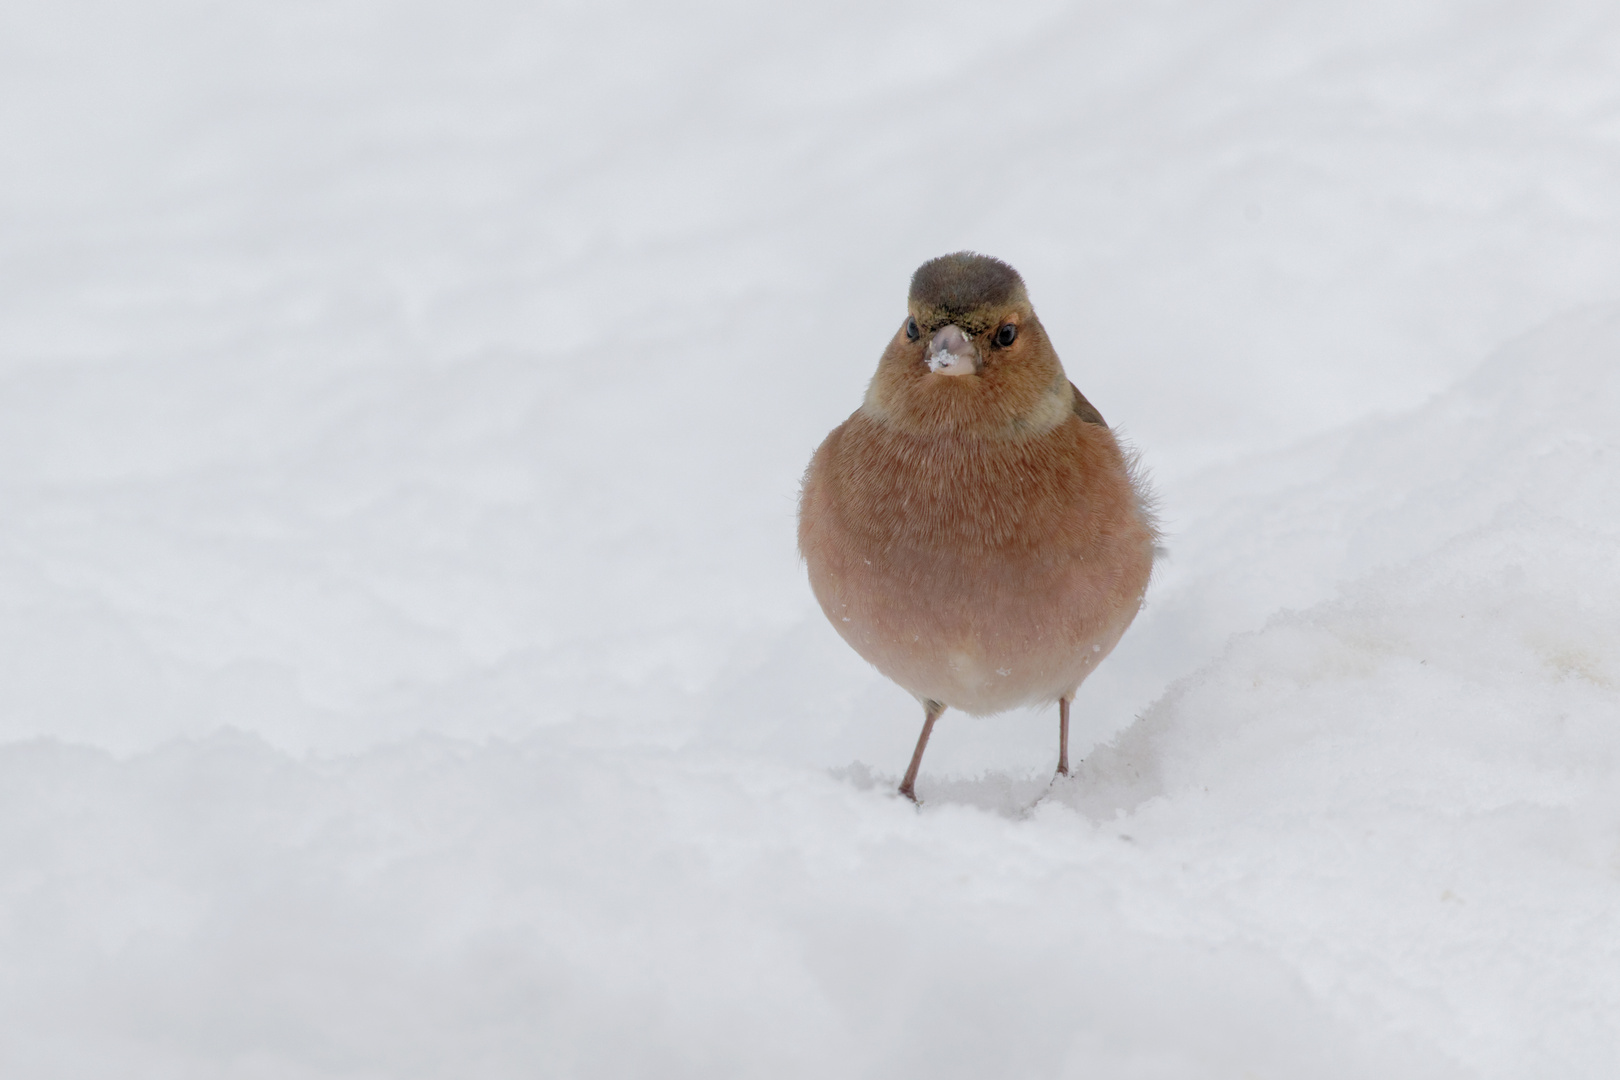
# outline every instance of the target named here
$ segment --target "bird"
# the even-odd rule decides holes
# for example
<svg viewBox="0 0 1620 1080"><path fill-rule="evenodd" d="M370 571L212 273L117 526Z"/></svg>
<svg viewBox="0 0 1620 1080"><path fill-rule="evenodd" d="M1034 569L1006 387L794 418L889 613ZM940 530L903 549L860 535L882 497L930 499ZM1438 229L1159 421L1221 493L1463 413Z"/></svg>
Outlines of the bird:
<svg viewBox="0 0 1620 1080"><path fill-rule="evenodd" d="M963 250L924 262L911 277L905 318L883 351L860 407L822 441L805 472L799 501L798 542L815 598L836 632L878 671L917 698L924 710L924 724L898 793L915 802L919 767L935 724L948 707L980 717L1027 705L1059 704L1059 755L1055 776L1067 776L1070 706L1080 685L1114 648L1144 603L1159 538L1151 492L1139 470L1103 417L1069 379L1015 269L989 256Z"/></svg>

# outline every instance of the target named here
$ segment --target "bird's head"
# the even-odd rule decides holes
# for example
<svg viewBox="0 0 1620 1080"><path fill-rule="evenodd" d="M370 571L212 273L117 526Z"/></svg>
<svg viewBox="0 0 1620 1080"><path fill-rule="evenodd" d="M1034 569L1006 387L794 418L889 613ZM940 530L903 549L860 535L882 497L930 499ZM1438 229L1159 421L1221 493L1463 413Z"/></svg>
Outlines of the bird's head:
<svg viewBox="0 0 1620 1080"><path fill-rule="evenodd" d="M1013 267L989 257L965 251L933 259L919 267L912 278L906 318L884 352L862 409L873 418L922 434L952 429L1013 437L1045 431L1066 419L1072 410L1072 394L1064 370L1030 304L1023 281Z"/></svg>

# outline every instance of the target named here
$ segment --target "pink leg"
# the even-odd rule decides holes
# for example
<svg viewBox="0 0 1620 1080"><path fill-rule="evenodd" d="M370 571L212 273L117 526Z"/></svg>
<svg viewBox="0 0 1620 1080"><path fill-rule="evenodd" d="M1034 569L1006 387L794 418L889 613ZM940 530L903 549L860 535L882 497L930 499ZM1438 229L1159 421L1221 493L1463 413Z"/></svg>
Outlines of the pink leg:
<svg viewBox="0 0 1620 1080"><path fill-rule="evenodd" d="M1060 751L1056 774L1064 776L1069 775L1068 752L1070 698L1065 697L1060 700Z"/></svg>
<svg viewBox="0 0 1620 1080"><path fill-rule="evenodd" d="M937 702L927 701L925 705L926 715L924 724L911 761L899 788L899 793L916 803L914 787L923 755L933 727L936 721L945 710L945 706Z"/></svg>

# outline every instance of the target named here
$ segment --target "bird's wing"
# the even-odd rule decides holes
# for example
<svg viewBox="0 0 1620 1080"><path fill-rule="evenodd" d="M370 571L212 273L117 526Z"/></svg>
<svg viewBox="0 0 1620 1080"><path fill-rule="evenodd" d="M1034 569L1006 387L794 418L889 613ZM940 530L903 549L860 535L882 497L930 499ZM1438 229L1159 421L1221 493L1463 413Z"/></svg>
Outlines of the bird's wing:
<svg viewBox="0 0 1620 1080"><path fill-rule="evenodd" d="M1070 385L1074 395L1074 412L1085 422L1107 427L1105 420L1071 381Z"/></svg>

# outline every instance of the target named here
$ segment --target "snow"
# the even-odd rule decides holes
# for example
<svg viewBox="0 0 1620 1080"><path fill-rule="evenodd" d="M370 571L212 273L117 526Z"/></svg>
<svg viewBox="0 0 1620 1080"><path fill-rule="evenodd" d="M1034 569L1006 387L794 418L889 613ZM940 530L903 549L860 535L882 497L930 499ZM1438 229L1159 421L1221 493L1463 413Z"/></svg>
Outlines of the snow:
<svg viewBox="0 0 1620 1080"><path fill-rule="evenodd" d="M104 3L70 0L0 8L0 1010L5 1076L294 1078L575 1076L1612 1077L1620 1064L1620 213L1620 13L1599 3L1149 4L839 4L792 10L721 4ZM1141 453L1160 493L1169 549L1140 618L1075 703L1076 777L1054 785L1055 714L940 721L911 806L892 794L922 720L916 704L853 656L816 610L793 546L797 480L819 438L856 406L918 262L969 247L1018 266L1074 381Z"/></svg>

